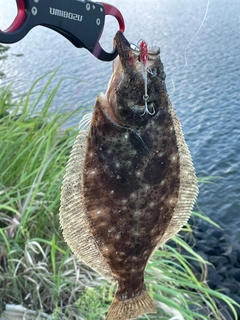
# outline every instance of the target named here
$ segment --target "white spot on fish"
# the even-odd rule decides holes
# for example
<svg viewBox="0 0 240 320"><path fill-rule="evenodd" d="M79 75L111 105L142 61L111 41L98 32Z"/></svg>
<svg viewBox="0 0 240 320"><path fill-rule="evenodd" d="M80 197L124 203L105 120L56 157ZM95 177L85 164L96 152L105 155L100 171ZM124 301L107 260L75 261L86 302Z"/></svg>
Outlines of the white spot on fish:
<svg viewBox="0 0 240 320"><path fill-rule="evenodd" d="M108 247L105 246L103 249L104 251L108 252L109 251Z"/></svg>
<svg viewBox="0 0 240 320"><path fill-rule="evenodd" d="M172 161L175 162L176 160L176 156L174 156L176 155L172 156Z"/></svg>
<svg viewBox="0 0 240 320"><path fill-rule="evenodd" d="M121 260L125 259L119 256L117 256L115 257L116 261L121 262L123 261Z"/></svg>
<svg viewBox="0 0 240 320"><path fill-rule="evenodd" d="M119 240L121 237L120 233L117 233L115 237L115 239Z"/></svg>
<svg viewBox="0 0 240 320"><path fill-rule="evenodd" d="M139 176L137 177L141 176L141 171L136 171L136 176Z"/></svg>
<svg viewBox="0 0 240 320"><path fill-rule="evenodd" d="M137 210L137 211L134 212L134 217L136 217L140 216L141 212Z"/></svg>
<svg viewBox="0 0 240 320"><path fill-rule="evenodd" d="M164 185L165 184L165 180L162 180L160 184L160 185Z"/></svg>
<svg viewBox="0 0 240 320"><path fill-rule="evenodd" d="M99 215L101 213L100 209L97 213Z"/></svg>
<svg viewBox="0 0 240 320"><path fill-rule="evenodd" d="M120 180L118 179L121 179L121 176L119 175L117 175L116 178L116 179Z"/></svg>
<svg viewBox="0 0 240 320"><path fill-rule="evenodd" d="M108 233L112 233L111 232L115 231L116 227L112 227L112 228L108 230Z"/></svg>
<svg viewBox="0 0 240 320"><path fill-rule="evenodd" d="M99 225L102 227L106 227L107 226L106 222L101 222Z"/></svg>
<svg viewBox="0 0 240 320"><path fill-rule="evenodd" d="M123 199L120 201L124 204L126 204L127 203L127 199Z"/></svg>
<svg viewBox="0 0 240 320"><path fill-rule="evenodd" d="M92 175L96 174L96 171L94 170L92 171L91 172Z"/></svg>
<svg viewBox="0 0 240 320"><path fill-rule="evenodd" d="M118 169L120 167L120 163L118 162L117 161L115 165Z"/></svg>
<svg viewBox="0 0 240 320"><path fill-rule="evenodd" d="M151 236L152 235L155 233L155 229L153 228L150 232Z"/></svg>
<svg viewBox="0 0 240 320"><path fill-rule="evenodd" d="M150 208L153 208L155 204L154 202L150 202L149 205Z"/></svg>
<svg viewBox="0 0 240 320"><path fill-rule="evenodd" d="M138 152L134 149L132 149L130 153L130 155L136 155L137 153Z"/></svg>
<svg viewBox="0 0 240 320"><path fill-rule="evenodd" d="M148 256L149 255L149 251L147 250L146 249L143 253L144 256Z"/></svg>
<svg viewBox="0 0 240 320"><path fill-rule="evenodd" d="M145 190L149 190L150 188L150 187L147 183L144 187Z"/></svg>
<svg viewBox="0 0 240 320"><path fill-rule="evenodd" d="M135 199L137 196L137 194L135 193L131 193L130 196L131 198Z"/></svg>

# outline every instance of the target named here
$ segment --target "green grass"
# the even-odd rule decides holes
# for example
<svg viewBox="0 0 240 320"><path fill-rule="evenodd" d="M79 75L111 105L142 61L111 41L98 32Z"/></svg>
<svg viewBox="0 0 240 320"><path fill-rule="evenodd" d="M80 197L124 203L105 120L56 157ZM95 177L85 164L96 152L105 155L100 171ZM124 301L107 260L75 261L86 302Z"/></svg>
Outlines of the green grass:
<svg viewBox="0 0 240 320"><path fill-rule="evenodd" d="M71 253L63 239L58 220L58 215L61 185L70 150L77 133L77 128L63 129L64 125L74 113L67 114L61 110L54 114L50 111L61 83L57 84L49 93L54 73L35 82L27 95L23 95L18 101L13 101L11 97L11 86L0 90L0 166L1 170L0 181L0 314L6 303L21 304L30 309L43 311L53 315L53 319L79 319L96 320L103 319L111 302L116 287L108 284L94 272L75 258ZM138 319L182 319L186 320L197 319L223 319L216 306L214 298L224 300L232 309L234 314L234 301L219 292L209 289L206 283L206 263L179 236L175 236L176 249L167 244L155 253L148 265L146 271L146 281L150 294L155 301L158 309L158 314L145 316ZM202 276L201 281L196 278L189 263L181 252L183 248L188 252L188 258L199 261L202 267ZM36 88L39 82L46 82L45 86L39 96L34 100ZM184 229L188 235L192 237L192 229L187 225ZM39 105L43 106L41 113L37 112ZM197 213L195 214L208 221L210 220ZM79 108L75 114L81 113Z"/></svg>

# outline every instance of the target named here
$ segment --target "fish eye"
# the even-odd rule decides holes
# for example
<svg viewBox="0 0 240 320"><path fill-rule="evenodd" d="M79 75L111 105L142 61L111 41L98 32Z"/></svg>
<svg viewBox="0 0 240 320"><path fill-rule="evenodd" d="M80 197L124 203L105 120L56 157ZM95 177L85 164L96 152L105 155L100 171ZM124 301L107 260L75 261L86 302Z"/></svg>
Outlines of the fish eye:
<svg viewBox="0 0 240 320"><path fill-rule="evenodd" d="M159 55L160 53L160 47L153 45L152 46L148 46L148 52L151 57L151 55L154 56Z"/></svg>

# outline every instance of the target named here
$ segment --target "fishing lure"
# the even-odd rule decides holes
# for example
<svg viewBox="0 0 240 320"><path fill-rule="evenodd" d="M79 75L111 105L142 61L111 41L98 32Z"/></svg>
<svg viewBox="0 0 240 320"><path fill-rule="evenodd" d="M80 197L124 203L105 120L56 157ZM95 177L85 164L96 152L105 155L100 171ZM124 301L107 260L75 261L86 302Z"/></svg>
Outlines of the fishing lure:
<svg viewBox="0 0 240 320"><path fill-rule="evenodd" d="M155 111L154 106L151 112L148 107L148 101L149 99L147 87L148 79L148 49L147 42L143 40L141 40L139 44L140 50L140 54L139 56L142 67L142 74L144 81L144 93L143 98L145 103L145 107L144 114L147 113L150 115L154 115L155 113Z"/></svg>

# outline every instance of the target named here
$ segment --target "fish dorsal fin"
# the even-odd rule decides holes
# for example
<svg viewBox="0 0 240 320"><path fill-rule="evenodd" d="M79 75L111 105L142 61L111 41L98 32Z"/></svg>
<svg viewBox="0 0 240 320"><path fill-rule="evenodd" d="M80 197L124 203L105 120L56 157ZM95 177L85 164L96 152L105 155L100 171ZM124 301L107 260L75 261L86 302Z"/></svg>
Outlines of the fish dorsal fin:
<svg viewBox="0 0 240 320"><path fill-rule="evenodd" d="M91 231L85 209L83 200L82 187L82 175L86 146L86 136L88 132L87 130L82 130L79 134L76 139L67 165L61 192L60 221L61 226L63 229L63 235L65 240L75 255L81 259L85 263L100 274L106 279L111 282L115 281L108 266L105 262L92 236Z"/></svg>
<svg viewBox="0 0 240 320"><path fill-rule="evenodd" d="M180 122L174 110L170 101L169 102L169 108L172 115L173 123L176 134L177 143L179 155L180 165L180 180L179 195L177 204L175 208L174 213L170 222L163 236L157 246L156 249L160 246L166 242L173 236L180 231L183 225L187 223L187 222L190 217L198 192L198 185L192 160L188 147L185 141Z"/></svg>
<svg viewBox="0 0 240 320"><path fill-rule="evenodd" d="M85 114L82 118L79 123L79 127L78 125L79 130L83 131L88 129L90 126L92 116L92 112Z"/></svg>

